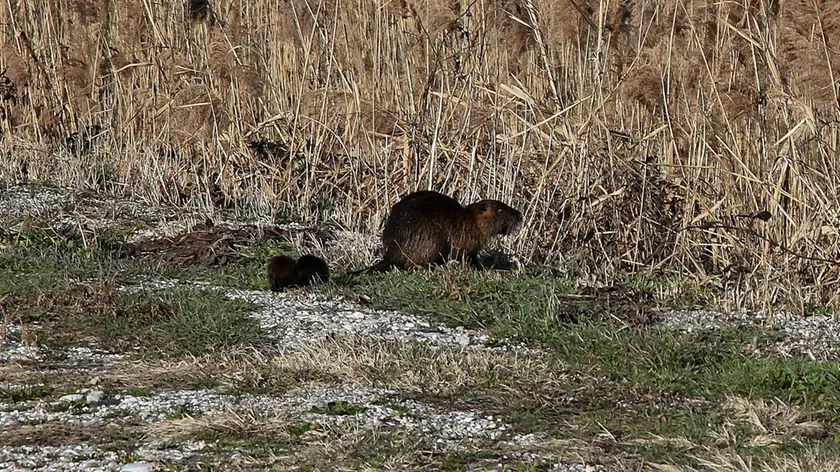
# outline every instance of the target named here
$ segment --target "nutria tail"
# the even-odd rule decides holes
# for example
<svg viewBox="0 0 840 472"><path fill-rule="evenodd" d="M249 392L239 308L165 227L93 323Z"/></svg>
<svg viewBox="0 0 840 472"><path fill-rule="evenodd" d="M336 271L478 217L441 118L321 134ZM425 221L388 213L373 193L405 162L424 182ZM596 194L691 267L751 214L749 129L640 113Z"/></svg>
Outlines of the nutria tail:
<svg viewBox="0 0 840 472"><path fill-rule="evenodd" d="M271 290L275 292L281 291L284 288L294 285L297 279L296 271L297 265L297 261L291 257L283 255L273 257L269 262L267 269L268 281Z"/></svg>
<svg viewBox="0 0 840 472"><path fill-rule="evenodd" d="M298 285L308 285L317 281L326 282L329 280L329 267L325 260L311 254L308 254L298 258L296 272Z"/></svg>

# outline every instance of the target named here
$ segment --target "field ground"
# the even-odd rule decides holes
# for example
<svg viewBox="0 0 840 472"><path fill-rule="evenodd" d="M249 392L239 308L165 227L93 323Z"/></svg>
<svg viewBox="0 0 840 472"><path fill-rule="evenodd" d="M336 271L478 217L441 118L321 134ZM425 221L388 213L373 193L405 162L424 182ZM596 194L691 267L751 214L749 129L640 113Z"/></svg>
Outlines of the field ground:
<svg viewBox="0 0 840 472"><path fill-rule="evenodd" d="M109 198L54 189L15 187L0 196L4 207L0 261L2 330L0 336L0 468L15 470L100 470L141 463L169 470L744 470L839 470L840 364L824 334L840 330L834 321L816 312L794 325L759 315L725 315L706 310L714 297L672 278L636 275L603 287L590 285L573 268L521 267L512 270L474 271L456 265L429 272L405 272L349 278L340 275L351 267L334 266L332 283L276 295L266 291L262 271L269 254L313 250L336 260L353 245L343 236L292 225L229 223L183 232L201 218Z"/></svg>
<svg viewBox="0 0 840 472"><path fill-rule="evenodd" d="M838 158L840 154L840 2L825 0L396 0L189 0L174 2L143 0L54 0L35 2L4 2L0 13L0 182L49 184L133 196L152 203L292 218L373 235L381 225L385 211L402 195L417 189L434 189L467 201L496 197L524 211L526 225L504 247L538 264L572 263L608 279L649 266L735 291L733 306L807 313L817 307L840 309ZM336 267L360 262L339 259Z"/></svg>
<svg viewBox="0 0 840 472"><path fill-rule="evenodd" d="M171 470L815 470L838 470L840 310L840 180L840 2L825 0L342 0L121 0L3 1L0 20L0 469L59 470L162 467ZM262 271L271 254L311 251L327 258L336 276L372 262L385 213L400 196L417 189L435 189L465 201L496 197L523 211L526 224L487 258L510 269L473 272L457 265L438 270L349 278L282 294L268 293Z"/></svg>

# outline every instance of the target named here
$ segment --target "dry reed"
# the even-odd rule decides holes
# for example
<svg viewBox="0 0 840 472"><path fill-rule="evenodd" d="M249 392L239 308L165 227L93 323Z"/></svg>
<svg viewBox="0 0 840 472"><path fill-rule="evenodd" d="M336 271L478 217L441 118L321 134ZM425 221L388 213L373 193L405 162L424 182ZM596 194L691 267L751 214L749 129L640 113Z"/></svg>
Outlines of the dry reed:
<svg viewBox="0 0 840 472"><path fill-rule="evenodd" d="M11 0L0 6L0 122L3 181L45 181L142 195L154 201L213 207L210 189L217 185L233 205L246 212L273 213L290 209L302 218L376 232L389 205L409 190L432 187L466 200L500 197L524 209L528 224L514 244L521 254L533 260L574 260L600 273L651 268L693 275L705 284L726 288L734 284L754 295L741 299L747 305L785 303L803 310L812 303L839 306L837 269L840 42L840 4L817 0L488 0L443 2L408 0L296 0L152 2L148 0ZM767 210L773 216L768 221L748 217Z"/></svg>

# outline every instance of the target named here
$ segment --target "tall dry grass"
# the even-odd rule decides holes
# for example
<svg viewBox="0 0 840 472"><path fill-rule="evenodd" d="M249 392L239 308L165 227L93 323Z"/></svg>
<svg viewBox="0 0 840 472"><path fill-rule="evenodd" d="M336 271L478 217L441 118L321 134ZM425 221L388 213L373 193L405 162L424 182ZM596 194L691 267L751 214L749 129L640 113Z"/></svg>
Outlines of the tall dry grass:
<svg viewBox="0 0 840 472"><path fill-rule="evenodd" d="M294 0L153 2L149 0L6 0L0 9L0 120L4 166L0 167L2 181L47 181L142 195L155 201L211 207L227 204L250 212L292 214L375 232L393 201L410 190L433 187L467 201L485 197L506 199L525 210L527 225L513 244L524 257L534 260L571 259L602 274L647 268L693 275L704 284L732 289L738 304L788 303L803 310L811 303L838 305L838 151L840 144L840 2L830 0L470 0L450 1L382 0ZM749 217L769 210L770 220Z"/></svg>

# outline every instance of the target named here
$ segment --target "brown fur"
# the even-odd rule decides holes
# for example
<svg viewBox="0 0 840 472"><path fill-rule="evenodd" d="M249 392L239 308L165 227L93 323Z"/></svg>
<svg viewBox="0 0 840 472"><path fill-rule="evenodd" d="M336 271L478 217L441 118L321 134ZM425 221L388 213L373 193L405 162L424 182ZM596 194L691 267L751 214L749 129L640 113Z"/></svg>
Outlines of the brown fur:
<svg viewBox="0 0 840 472"><path fill-rule="evenodd" d="M268 265L268 278L270 289L275 292L280 291L286 288L307 286L318 281L325 282L329 280L329 268L327 263L322 259L311 254L303 256L297 260L288 256L276 256L271 259Z"/></svg>
<svg viewBox="0 0 840 472"><path fill-rule="evenodd" d="M316 282L327 282L329 279L329 267L325 260L310 254L299 258L297 262L297 269L296 271L299 285L309 285Z"/></svg>
<svg viewBox="0 0 840 472"><path fill-rule="evenodd" d="M382 261L363 271L383 271L394 267L402 269L418 266L426 267L444 262L449 259L468 259L475 264L477 254L487 245L493 236L510 234L517 230L522 221L522 213L499 201L493 200L483 200L465 207L451 197L432 191L420 191L408 195L394 205L387 219L382 238L384 253Z"/></svg>

